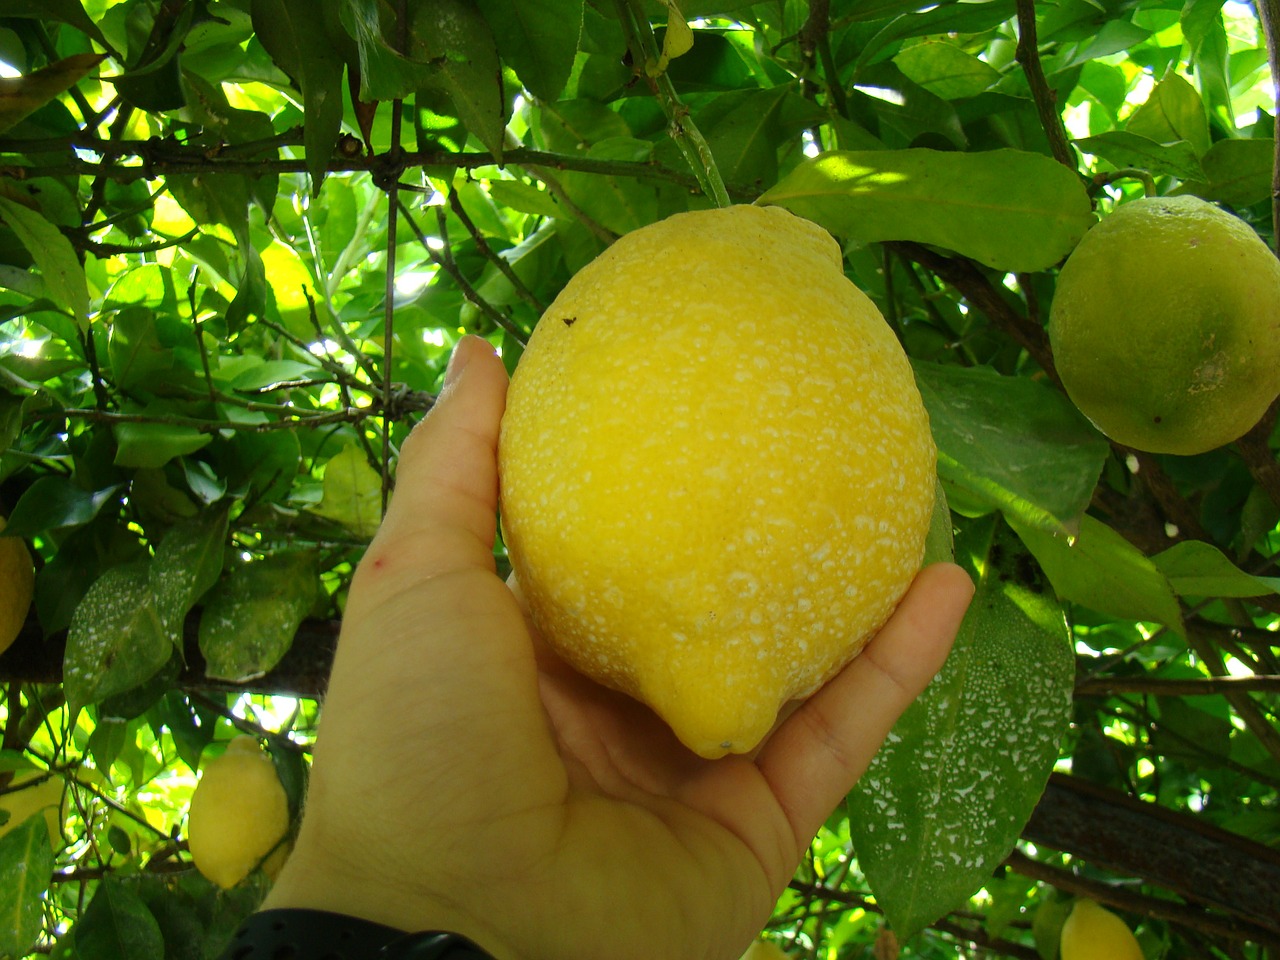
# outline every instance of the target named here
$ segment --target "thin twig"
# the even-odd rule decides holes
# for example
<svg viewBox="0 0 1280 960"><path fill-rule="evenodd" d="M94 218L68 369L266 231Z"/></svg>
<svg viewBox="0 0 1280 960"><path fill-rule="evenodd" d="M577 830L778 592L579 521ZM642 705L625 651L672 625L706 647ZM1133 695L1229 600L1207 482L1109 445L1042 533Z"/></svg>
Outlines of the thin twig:
<svg viewBox="0 0 1280 960"><path fill-rule="evenodd" d="M1018 26L1018 39L1015 55L1027 80L1041 123L1049 142L1053 157L1074 172L1079 168L1071 149L1054 94L1048 83L1039 58L1034 0L1015 0Z"/></svg>
<svg viewBox="0 0 1280 960"><path fill-rule="evenodd" d="M486 259L493 264L512 285L516 293L540 315L544 312L545 306L516 273L509 261L496 252L492 248L466 211L457 190L449 190L448 201L452 211L475 241L477 248Z"/></svg>

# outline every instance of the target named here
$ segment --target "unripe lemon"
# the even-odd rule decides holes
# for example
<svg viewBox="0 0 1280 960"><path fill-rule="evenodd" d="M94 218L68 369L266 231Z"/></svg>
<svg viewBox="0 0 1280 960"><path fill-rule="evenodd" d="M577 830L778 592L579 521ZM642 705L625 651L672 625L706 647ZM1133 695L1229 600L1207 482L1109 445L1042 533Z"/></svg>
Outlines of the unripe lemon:
<svg viewBox="0 0 1280 960"><path fill-rule="evenodd" d="M34 570L31 556L23 540L17 536L0 537L0 655L9 648L17 637L25 621L32 601L34 582ZM0 517L0 530L4 529L6 522L5 517Z"/></svg>
<svg viewBox="0 0 1280 960"><path fill-rule="evenodd" d="M1092 900L1081 899L1076 902L1061 931L1060 948L1060 960L1144 960L1144 955L1134 935L1120 918Z"/></svg>
<svg viewBox="0 0 1280 960"><path fill-rule="evenodd" d="M254 737L242 736L232 740L222 755L205 764L190 803L187 831L191 856L200 872L219 887L230 888L242 881L269 853L278 848L289 827L287 798L272 761L260 748Z"/></svg>
<svg viewBox="0 0 1280 960"><path fill-rule="evenodd" d="M737 206L679 214L626 235L573 278L542 317L513 375L500 439L501 506L505 541L535 624L555 649L582 672L651 705L690 749L707 758L750 751L767 735L785 701L812 693L856 654L889 616L920 566L934 499L935 447L907 357L874 304L844 276L840 248L823 229L778 207Z"/></svg>
<svg viewBox="0 0 1280 960"><path fill-rule="evenodd" d="M61 805L63 797L64 781L60 776L49 776L37 783L33 782L46 775L44 770L23 770L15 772L5 793L0 794L0 808L8 813L9 819L0 826L0 838L38 813L42 813L46 824L51 845L55 850L63 845L61 829Z"/></svg>
<svg viewBox="0 0 1280 960"><path fill-rule="evenodd" d="M1160 453L1197 454L1232 442L1255 424L1280 392L1280 262L1245 222L1196 197L1145 198L1121 205L1087 233L1061 269L1051 310L1048 331L1058 372L1072 401L1111 439L1137 449Z"/></svg>
<svg viewBox="0 0 1280 960"><path fill-rule="evenodd" d="M768 940L756 940L748 948L739 960L789 960L788 955L775 942Z"/></svg>

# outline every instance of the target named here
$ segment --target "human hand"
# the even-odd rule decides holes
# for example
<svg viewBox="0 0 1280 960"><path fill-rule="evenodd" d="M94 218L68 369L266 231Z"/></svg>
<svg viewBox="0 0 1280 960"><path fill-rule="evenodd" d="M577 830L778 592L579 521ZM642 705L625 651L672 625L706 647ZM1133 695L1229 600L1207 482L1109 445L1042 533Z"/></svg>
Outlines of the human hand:
<svg viewBox="0 0 1280 960"><path fill-rule="evenodd" d="M495 574L492 554L497 500L496 445L508 378L488 344L468 337L459 344L437 406L403 445L391 506L354 579L328 691L300 836L265 906L323 908L410 930L446 930L466 935L501 960L589 960L652 957L736 960L763 925L816 831L861 775L896 719L942 666L973 589L965 572L948 563L922 570L891 620L855 661L783 721L755 754L707 761L689 752L648 708L588 680L564 665L533 635L516 593Z"/></svg>

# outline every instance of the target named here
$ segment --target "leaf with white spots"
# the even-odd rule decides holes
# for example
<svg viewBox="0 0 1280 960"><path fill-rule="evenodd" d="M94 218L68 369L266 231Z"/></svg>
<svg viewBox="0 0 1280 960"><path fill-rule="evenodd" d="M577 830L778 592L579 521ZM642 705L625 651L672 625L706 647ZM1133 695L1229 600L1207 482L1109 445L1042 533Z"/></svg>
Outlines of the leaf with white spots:
<svg viewBox="0 0 1280 960"><path fill-rule="evenodd" d="M289 649L299 625L314 603L319 583L316 555L309 553L290 553L237 565L214 590L206 603L199 627L199 646L207 662L206 673L211 678L243 682L262 676L274 667Z"/></svg>
<svg viewBox="0 0 1280 960"><path fill-rule="evenodd" d="M1065 618L1032 560L1004 524L991 517L973 524L957 541L957 557L973 575L978 589L947 663L928 689L902 716L848 801L850 830L860 866L900 940L909 937L967 900L1009 853L1043 792L1069 721L1075 667Z"/></svg>
<svg viewBox="0 0 1280 960"><path fill-rule="evenodd" d="M149 579L155 598L155 604L170 638L176 645L181 645L183 623L187 614L203 594L217 582L223 567L228 511L224 508L210 517L199 517L179 524L170 529L157 548L150 568Z"/></svg>
<svg viewBox="0 0 1280 960"><path fill-rule="evenodd" d="M150 560L110 568L92 584L72 615L64 659L64 687L68 702L74 710L133 689L152 677L168 662L174 648L157 609L150 581Z"/></svg>

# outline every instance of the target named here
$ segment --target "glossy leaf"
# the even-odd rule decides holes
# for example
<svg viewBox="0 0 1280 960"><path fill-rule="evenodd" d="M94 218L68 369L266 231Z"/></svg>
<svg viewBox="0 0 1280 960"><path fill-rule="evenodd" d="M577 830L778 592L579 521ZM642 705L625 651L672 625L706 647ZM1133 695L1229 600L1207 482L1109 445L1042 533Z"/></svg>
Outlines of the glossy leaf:
<svg viewBox="0 0 1280 960"><path fill-rule="evenodd" d="M1164 624L1180 634L1184 632L1181 610L1170 582L1150 560L1106 524L1085 515L1075 538L1035 529L1011 519L1011 523L1044 569L1058 596L1105 614L1140 621L1153 621Z"/></svg>
<svg viewBox="0 0 1280 960"><path fill-rule="evenodd" d="M950 42L931 40L905 47L894 59L895 64L913 81L936 95L948 100L976 96L993 86L1002 77L995 68Z"/></svg>
<svg viewBox="0 0 1280 960"><path fill-rule="evenodd" d="M1126 130L1113 130L1075 141L1082 150L1106 159L1117 167L1132 167L1146 170L1154 174L1163 174L1189 180L1204 180L1205 173L1195 148L1185 140L1162 143Z"/></svg>
<svg viewBox="0 0 1280 960"><path fill-rule="evenodd" d="M1190 181L1183 186L1184 190L1208 200L1239 207L1246 207L1263 201L1271 196L1271 180L1275 146L1272 138L1222 140L1215 142L1202 159L1200 175L1183 178Z"/></svg>
<svg viewBox="0 0 1280 960"><path fill-rule="evenodd" d="M913 364L939 451L938 475L992 506L1006 510L1028 524L1065 533L1074 531L1089 502L1110 446L1058 390L1024 377L1003 377L990 369L958 367L917 361Z"/></svg>
<svg viewBox="0 0 1280 960"><path fill-rule="evenodd" d="M6 529L9 534L29 538L39 535L55 534L88 524L110 503L117 497L120 486L116 484L94 491L84 490L65 477L50 474L35 480L27 489L12 509Z"/></svg>
<svg viewBox="0 0 1280 960"><path fill-rule="evenodd" d="M1067 255L1093 221L1089 200L1077 176L1045 156L1005 149L973 154L912 149L827 153L802 164L761 196L759 202L782 205L853 241L907 240L943 246L1003 271L1033 271L1048 268Z"/></svg>
<svg viewBox="0 0 1280 960"><path fill-rule="evenodd" d="M1068 725L1075 666L1064 616L1018 540L994 517L974 524L957 542L957 559L969 568L978 589L946 664L922 696L904 712L848 801L850 833L863 872L900 942L966 901L987 879L1012 848L1043 791Z"/></svg>
<svg viewBox="0 0 1280 960"><path fill-rule="evenodd" d="M1175 73L1170 73L1157 83L1146 101L1135 110L1126 123L1126 130L1160 143L1170 143L1182 140L1189 142L1199 157L1208 152L1211 142L1207 116L1200 96L1188 81Z"/></svg>
<svg viewBox="0 0 1280 960"><path fill-rule="evenodd" d="M1280 592L1280 578L1254 576L1244 572L1213 545L1200 540L1185 540L1151 558L1155 567L1167 578L1175 592L1182 596L1247 598Z"/></svg>

